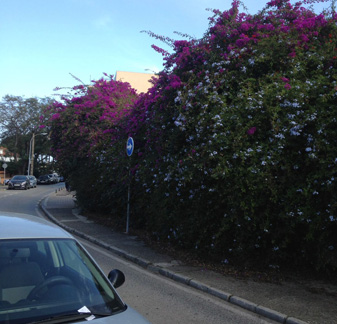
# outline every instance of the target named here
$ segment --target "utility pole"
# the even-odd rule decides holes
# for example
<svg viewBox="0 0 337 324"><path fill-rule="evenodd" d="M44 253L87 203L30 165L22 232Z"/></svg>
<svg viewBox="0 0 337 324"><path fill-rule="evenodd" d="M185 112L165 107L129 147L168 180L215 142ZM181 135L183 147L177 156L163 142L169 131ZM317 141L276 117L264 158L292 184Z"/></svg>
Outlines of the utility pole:
<svg viewBox="0 0 337 324"><path fill-rule="evenodd" d="M28 176L31 175L33 175L34 165L34 159L35 143L35 134L33 131L32 137L30 141L29 159L28 168ZM36 136L41 135L49 135L46 133L40 133L36 135Z"/></svg>
<svg viewBox="0 0 337 324"><path fill-rule="evenodd" d="M30 165L30 169L28 175L33 175L34 165L34 158L35 142L35 133L33 133L31 141L31 148Z"/></svg>

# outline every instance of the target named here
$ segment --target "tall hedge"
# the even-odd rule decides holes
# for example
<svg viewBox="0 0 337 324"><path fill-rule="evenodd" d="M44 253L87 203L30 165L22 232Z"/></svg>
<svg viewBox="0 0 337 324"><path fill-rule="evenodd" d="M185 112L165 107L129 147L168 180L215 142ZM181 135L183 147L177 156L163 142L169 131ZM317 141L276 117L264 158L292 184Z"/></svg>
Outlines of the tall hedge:
<svg viewBox="0 0 337 324"><path fill-rule="evenodd" d="M269 1L263 10L254 15L240 13L238 1L233 1L231 9L225 12L215 11L210 20L210 26L203 38L176 41L163 39L174 47L171 55L155 46L164 55L165 67L148 93L138 98L126 117L117 122L120 136L112 138L111 147L104 150L106 161L113 161L115 188L126 188L128 169L132 177L132 223L146 229L158 238L224 263L252 264L272 267L305 265L324 272L335 272L337 265L336 169L337 159L336 126L337 108L337 45L336 16L333 4L330 11L318 15L299 4L292 5L286 0ZM135 153L128 161L130 168L125 168L126 159L121 156L127 136L133 136L135 143ZM125 210L125 192L110 191L109 197L121 203L113 210L119 218Z"/></svg>
<svg viewBox="0 0 337 324"><path fill-rule="evenodd" d="M77 203L85 209L101 212L113 212L120 203L115 196L121 189L121 170L123 171L121 150L117 143L120 138L124 138L122 130L123 121L129 114L138 96L135 90L127 83L113 80L113 76L105 74L105 78L95 81L89 87L83 84L75 87L70 94L62 96L62 100L53 103L41 118L42 123L41 127L48 127L50 130L53 154L58 166L59 170L76 192Z"/></svg>
<svg viewBox="0 0 337 324"><path fill-rule="evenodd" d="M139 199L146 202L146 217L142 214L150 231L181 246L226 263L245 262L274 267L289 264L304 264L331 271L336 269L336 181L337 147L336 143L337 53L336 14L317 14L284 0L269 2L264 10L255 15L239 13L239 3L235 1L229 11L215 13L210 27L202 40L173 42L174 53L166 56L166 66L154 88L149 92L148 97L135 112L140 120L145 115L142 124L134 134L139 154L136 178L143 189Z"/></svg>

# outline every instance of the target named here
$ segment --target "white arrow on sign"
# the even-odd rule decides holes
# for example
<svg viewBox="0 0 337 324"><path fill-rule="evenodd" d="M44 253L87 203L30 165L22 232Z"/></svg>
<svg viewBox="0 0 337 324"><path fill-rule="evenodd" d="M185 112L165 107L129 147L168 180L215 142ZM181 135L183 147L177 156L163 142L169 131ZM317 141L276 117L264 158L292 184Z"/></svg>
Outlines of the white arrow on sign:
<svg viewBox="0 0 337 324"><path fill-rule="evenodd" d="M132 155L134 148L134 142L132 137L129 137L127 141L127 145L126 147L127 151L127 155L130 156Z"/></svg>

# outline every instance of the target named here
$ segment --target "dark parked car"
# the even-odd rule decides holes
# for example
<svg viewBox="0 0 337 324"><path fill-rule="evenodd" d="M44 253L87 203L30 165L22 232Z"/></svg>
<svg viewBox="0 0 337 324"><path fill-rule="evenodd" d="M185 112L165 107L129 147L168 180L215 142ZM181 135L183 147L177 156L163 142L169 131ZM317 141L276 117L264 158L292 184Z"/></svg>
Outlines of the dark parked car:
<svg viewBox="0 0 337 324"><path fill-rule="evenodd" d="M29 176L28 177L30 181L30 187L32 188L36 188L37 186L37 180L35 176L31 175Z"/></svg>
<svg viewBox="0 0 337 324"><path fill-rule="evenodd" d="M0 323L12 324L41 323L86 323L90 321L94 323L102 323L120 324L124 323L149 324L142 316L122 301L115 290L124 283L125 278L122 272L118 270L111 270L107 278L92 258L80 243L71 235L59 227L41 218L30 215L0 212Z"/></svg>
<svg viewBox="0 0 337 324"><path fill-rule="evenodd" d="M48 175L42 175L38 177L37 183L40 184L51 184L52 182L51 177Z"/></svg>
<svg viewBox="0 0 337 324"><path fill-rule="evenodd" d="M16 175L15 176L11 178L11 179L8 183L8 189L22 189L26 190L30 188L30 181L27 175Z"/></svg>

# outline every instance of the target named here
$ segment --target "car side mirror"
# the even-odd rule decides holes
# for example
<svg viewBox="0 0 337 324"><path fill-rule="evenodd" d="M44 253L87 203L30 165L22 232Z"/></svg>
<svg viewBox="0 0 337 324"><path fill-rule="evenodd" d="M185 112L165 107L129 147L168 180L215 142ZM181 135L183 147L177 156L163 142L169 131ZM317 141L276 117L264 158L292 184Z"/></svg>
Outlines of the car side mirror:
<svg viewBox="0 0 337 324"><path fill-rule="evenodd" d="M119 270L117 269L113 269L115 270L111 270L108 275L108 278L114 287L114 288L118 288L124 284L125 280L125 275Z"/></svg>

